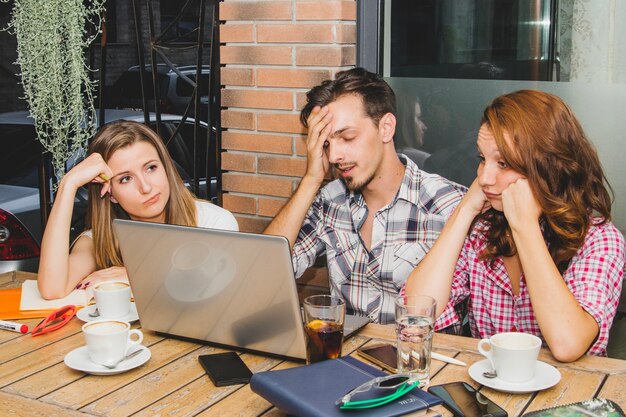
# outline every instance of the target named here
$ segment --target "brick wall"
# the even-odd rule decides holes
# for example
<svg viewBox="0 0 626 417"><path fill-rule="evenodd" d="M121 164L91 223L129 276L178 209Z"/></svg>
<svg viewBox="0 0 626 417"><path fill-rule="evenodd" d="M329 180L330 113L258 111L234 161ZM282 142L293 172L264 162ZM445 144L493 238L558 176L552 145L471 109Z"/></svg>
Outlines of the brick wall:
<svg viewBox="0 0 626 417"><path fill-rule="evenodd" d="M260 232L291 196L306 168L305 131L299 121L299 111L305 102L306 91L323 80L330 78L338 71L355 66L356 18L356 0L309 0L255 1L226 0L220 4L221 65L222 95L222 132L223 205L236 215L241 231Z"/></svg>

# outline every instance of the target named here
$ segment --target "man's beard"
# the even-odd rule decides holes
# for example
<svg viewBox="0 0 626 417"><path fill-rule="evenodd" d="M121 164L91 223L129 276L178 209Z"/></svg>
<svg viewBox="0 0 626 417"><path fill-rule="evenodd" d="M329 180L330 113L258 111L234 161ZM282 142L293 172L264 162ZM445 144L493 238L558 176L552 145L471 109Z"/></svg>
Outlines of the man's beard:
<svg viewBox="0 0 626 417"><path fill-rule="evenodd" d="M334 176L342 180L346 186L350 191L359 191L366 187L375 177L375 171L368 177L365 180L358 182L351 176L345 177L336 175L337 167L336 165L332 165L335 171Z"/></svg>

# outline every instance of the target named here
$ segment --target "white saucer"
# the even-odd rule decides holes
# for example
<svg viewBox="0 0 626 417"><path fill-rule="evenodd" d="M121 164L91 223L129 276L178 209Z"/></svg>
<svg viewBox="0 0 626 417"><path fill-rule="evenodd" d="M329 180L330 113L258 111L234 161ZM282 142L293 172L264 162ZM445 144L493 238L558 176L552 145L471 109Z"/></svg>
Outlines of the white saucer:
<svg viewBox="0 0 626 417"><path fill-rule="evenodd" d="M543 390L551 387L557 384L561 378L560 372L554 367L542 361L537 361L534 378L529 381L517 383L508 382L504 381L499 378L487 378L483 376L483 372L492 370L492 366L488 359L484 359L471 365L468 370L470 377L478 383L490 388L500 391L512 393L525 393Z"/></svg>
<svg viewBox="0 0 626 417"><path fill-rule="evenodd" d="M110 369L90 361L86 345L73 350L65 356L64 361L67 366L76 370L95 375L113 375L128 371L144 364L151 358L151 351L146 347L141 344L140 348L143 352L120 363L116 368Z"/></svg>
<svg viewBox="0 0 626 417"><path fill-rule="evenodd" d="M79 319L85 322L88 322L96 320L107 319L107 318L102 316L92 317L88 314L93 313L96 308L95 304L87 306L77 311L76 315ZM119 320L125 321L130 323L139 320L137 309L135 303L131 302L130 310L126 316L115 318Z"/></svg>

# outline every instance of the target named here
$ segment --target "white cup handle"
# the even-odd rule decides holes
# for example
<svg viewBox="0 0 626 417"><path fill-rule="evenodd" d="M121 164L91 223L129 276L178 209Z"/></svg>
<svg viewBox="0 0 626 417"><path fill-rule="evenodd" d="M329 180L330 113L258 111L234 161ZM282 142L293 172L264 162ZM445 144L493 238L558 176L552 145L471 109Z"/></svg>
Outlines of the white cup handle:
<svg viewBox="0 0 626 417"><path fill-rule="evenodd" d="M140 345L143 340L143 334L140 330L136 329L130 329L129 334L128 345L126 350L125 355L129 355L128 354L135 346ZM133 340L133 335L134 335L138 338L135 340Z"/></svg>
<svg viewBox="0 0 626 417"><path fill-rule="evenodd" d="M491 343L489 339L485 338L480 340L477 347L478 351L489 360L492 366L492 369L495 370L495 365L493 361L493 357ZM489 345L490 349L491 350L487 350L482 346L484 345Z"/></svg>

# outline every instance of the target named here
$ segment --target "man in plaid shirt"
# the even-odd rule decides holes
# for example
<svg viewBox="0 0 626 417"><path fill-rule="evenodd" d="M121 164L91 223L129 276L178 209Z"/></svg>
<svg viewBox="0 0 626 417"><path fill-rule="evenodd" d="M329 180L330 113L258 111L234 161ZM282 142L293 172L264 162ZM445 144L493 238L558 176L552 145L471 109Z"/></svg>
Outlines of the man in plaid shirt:
<svg viewBox="0 0 626 417"><path fill-rule="evenodd" d="M318 256L326 253L332 294L345 299L348 313L369 316L372 321L383 324L395 321L394 301L409 274L434 243L449 216L464 194L465 188L441 177L421 171L412 161L396 152L393 140L396 124L395 93L382 78L361 68L338 72L334 80L327 80L307 93L308 101L301 113L301 121L308 128L307 147L307 170L295 193L266 229L264 233L285 236L290 242L295 273L298 278L313 264ZM320 189L329 169L337 179Z"/></svg>

